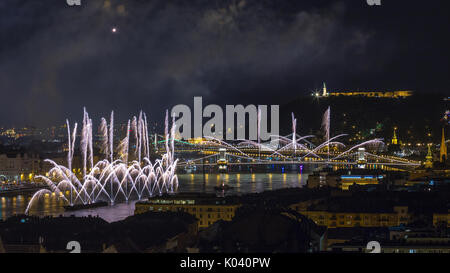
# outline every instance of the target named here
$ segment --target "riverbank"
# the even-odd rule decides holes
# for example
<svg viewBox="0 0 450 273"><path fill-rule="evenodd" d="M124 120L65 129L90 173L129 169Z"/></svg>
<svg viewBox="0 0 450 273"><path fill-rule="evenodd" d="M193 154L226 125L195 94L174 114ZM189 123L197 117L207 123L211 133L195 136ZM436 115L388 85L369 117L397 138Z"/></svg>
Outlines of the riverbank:
<svg viewBox="0 0 450 273"><path fill-rule="evenodd" d="M15 187L8 189L0 189L0 197L3 196L13 196L23 194L32 194L42 189L48 189L48 187L43 185L39 185L37 186L29 186L19 187Z"/></svg>

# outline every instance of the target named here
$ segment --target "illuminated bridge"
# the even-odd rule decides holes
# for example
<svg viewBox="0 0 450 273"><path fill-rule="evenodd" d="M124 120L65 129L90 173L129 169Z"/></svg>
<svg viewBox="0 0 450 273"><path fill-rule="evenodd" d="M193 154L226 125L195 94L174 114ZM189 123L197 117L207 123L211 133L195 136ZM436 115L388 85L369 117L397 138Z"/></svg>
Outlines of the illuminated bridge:
<svg viewBox="0 0 450 273"><path fill-rule="evenodd" d="M349 166L356 165L360 168L375 166L386 166L414 168L420 166L421 162L382 154L384 143L382 139L373 139L351 146L338 141L338 140L348 135L342 134L335 136L330 136L330 106L324 114L322 124L326 141L318 144L312 143L313 135L303 136L298 135L296 131L297 125L297 120L292 112L292 134L285 136L271 135L271 143L262 143L259 138L255 141L242 139L228 142L212 137L207 136L200 138L184 141L168 138L168 134L160 137L159 143L155 135L154 148L161 153L168 149L169 142L173 146L178 160L178 166L217 166L221 169L226 169L226 166L241 165L290 165L294 164L335 165ZM260 126L258 121L257 134L260 137Z"/></svg>
<svg viewBox="0 0 450 273"><path fill-rule="evenodd" d="M332 141L316 146L306 142L307 145L297 145L290 143L280 147L274 148L265 145L250 141L242 141L231 144L214 138L207 138L201 141L192 141L188 142L179 140L175 140L175 151L179 160L178 167L201 166L216 166L221 169L223 166L268 165L312 165L355 166L363 168L368 167L385 166L414 168L420 166L422 162L409 160L398 157L379 154L367 151L366 147L372 151L371 146L382 144L381 140L374 140L365 142L345 149L344 145L340 145ZM165 141L161 140L157 145L157 150L164 153L164 145Z"/></svg>

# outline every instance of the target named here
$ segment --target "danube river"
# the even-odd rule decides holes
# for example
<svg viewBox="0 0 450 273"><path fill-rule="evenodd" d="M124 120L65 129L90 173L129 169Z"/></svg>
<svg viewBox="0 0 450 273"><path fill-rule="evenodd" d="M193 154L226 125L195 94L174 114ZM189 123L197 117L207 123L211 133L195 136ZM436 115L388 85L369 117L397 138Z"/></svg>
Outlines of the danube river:
<svg viewBox="0 0 450 273"><path fill-rule="evenodd" d="M285 188L302 187L306 184L308 174L292 173L232 173L228 174L189 174L178 174L179 182L178 192L200 192L215 193L214 187L223 183L233 187L227 194L236 195L248 193L255 193ZM63 206L65 205L63 199L52 197L46 197L42 202L37 204L30 210L30 214L42 216L48 215L59 216L57 215L98 216L109 222L118 221L134 214L134 202L116 204L112 206L83 210L72 212L64 212ZM6 196L0 197L0 219L5 219L15 214L23 214L31 197L31 194L19 194L14 196Z"/></svg>

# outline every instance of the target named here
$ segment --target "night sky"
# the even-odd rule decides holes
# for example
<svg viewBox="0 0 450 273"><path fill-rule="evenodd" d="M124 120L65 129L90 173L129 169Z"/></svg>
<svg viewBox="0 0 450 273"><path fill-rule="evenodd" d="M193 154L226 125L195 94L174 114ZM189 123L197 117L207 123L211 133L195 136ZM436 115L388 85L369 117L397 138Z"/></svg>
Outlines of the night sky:
<svg viewBox="0 0 450 273"><path fill-rule="evenodd" d="M117 119L126 120L141 109L146 111L151 120L162 120L164 110L180 103L193 104L193 95L204 96L204 104L280 104L310 93L325 81L330 90L413 90L417 92L447 94L450 85L449 16L445 1L435 0L429 1L383 0L380 7L368 6L365 0L332 1L316 0L82 0L82 7L69 7L64 0L0 0L0 125L25 125L44 126L63 123L66 117L80 122L82 115L82 107L86 106L97 125L100 116L107 116L110 110L115 110Z"/></svg>

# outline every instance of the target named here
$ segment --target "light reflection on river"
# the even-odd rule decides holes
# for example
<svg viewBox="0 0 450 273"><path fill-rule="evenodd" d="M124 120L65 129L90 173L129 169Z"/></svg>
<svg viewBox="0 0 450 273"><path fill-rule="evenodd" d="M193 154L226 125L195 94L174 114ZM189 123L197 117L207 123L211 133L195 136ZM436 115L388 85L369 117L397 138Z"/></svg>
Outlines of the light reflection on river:
<svg viewBox="0 0 450 273"><path fill-rule="evenodd" d="M223 174L211 173L204 176L201 174L178 174L179 182L178 192L200 192L215 193L214 187L219 185L223 182L229 186L233 187L227 194L232 195L250 193L254 193L285 188L301 187L306 184L308 174L292 173L229 173ZM69 212L65 212L63 206L64 200L53 197L45 197L43 202L36 204L29 214L42 216L49 215L57 216L62 215L68 216L72 215L81 216L98 216L109 222L119 221L129 216L134 214L135 201L127 203L120 203L112 206ZM9 196L0 197L0 219L5 219L15 214L23 214L31 197L28 193L23 195Z"/></svg>

